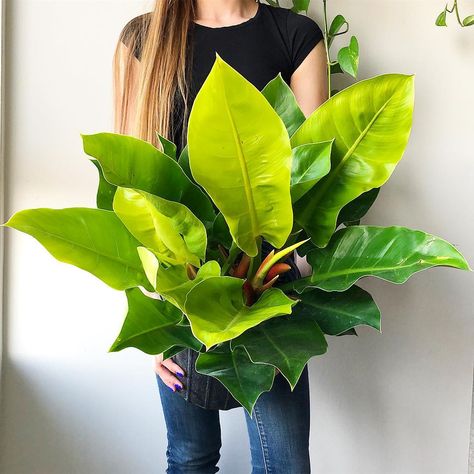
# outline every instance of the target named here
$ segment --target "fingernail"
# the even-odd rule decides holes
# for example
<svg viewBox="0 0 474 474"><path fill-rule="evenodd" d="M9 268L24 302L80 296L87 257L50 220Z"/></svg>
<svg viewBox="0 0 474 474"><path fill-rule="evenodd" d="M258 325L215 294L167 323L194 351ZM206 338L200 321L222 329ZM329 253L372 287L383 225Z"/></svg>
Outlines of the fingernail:
<svg viewBox="0 0 474 474"><path fill-rule="evenodd" d="M181 391L182 387L182 386L178 384L174 384L177 390L180 391Z"/></svg>
<svg viewBox="0 0 474 474"><path fill-rule="evenodd" d="M176 373L179 377L183 377L184 375L184 374L180 372L176 372Z"/></svg>

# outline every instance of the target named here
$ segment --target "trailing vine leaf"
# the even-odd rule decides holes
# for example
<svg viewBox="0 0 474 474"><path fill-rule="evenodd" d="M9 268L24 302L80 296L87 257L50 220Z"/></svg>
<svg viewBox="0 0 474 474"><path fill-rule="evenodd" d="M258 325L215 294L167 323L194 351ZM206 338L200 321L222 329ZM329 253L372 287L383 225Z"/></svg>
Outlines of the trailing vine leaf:
<svg viewBox="0 0 474 474"><path fill-rule="evenodd" d="M176 324L183 318L182 312L169 302L147 297L138 287L125 290L128 303L128 311L120 333L110 348L109 352L116 352L125 348L134 347L148 354L156 355L168 350L175 345L186 346L198 351L203 346L193 335L188 327Z"/></svg>
<svg viewBox="0 0 474 474"><path fill-rule="evenodd" d="M309 8L310 0L293 0L293 5L291 9L296 12L300 12L302 11L307 12L308 8Z"/></svg>
<svg viewBox="0 0 474 474"><path fill-rule="evenodd" d="M291 231L293 220L290 191L291 149L287 131L281 119L258 89L216 54L216 58L211 70L195 98L189 119L188 134L188 148L191 171L196 181L206 190L225 218L234 241L251 258L257 255L257 239L261 236L267 240L276 248L281 248ZM216 170L219 170L219 179L216 179Z"/></svg>
<svg viewBox="0 0 474 474"><path fill-rule="evenodd" d="M263 363L276 366L290 384L292 391L296 385L307 362L312 356L324 354L327 350L327 343L318 324L314 321L300 317L299 312L296 314L270 319L247 331L231 341L231 349L234 350L240 346L244 346L253 363Z"/></svg>
<svg viewBox="0 0 474 474"><path fill-rule="evenodd" d="M344 34L349 31L349 24L343 15L338 14L333 19L329 28L328 35L328 46L331 46L336 36ZM345 30L341 31L341 30L345 26Z"/></svg>
<svg viewBox="0 0 474 474"><path fill-rule="evenodd" d="M324 142L304 144L293 148L293 152L290 191L293 204L310 190L321 178L328 174L331 164L330 160L331 156L331 149L333 140Z"/></svg>
<svg viewBox="0 0 474 474"><path fill-rule="evenodd" d="M192 183L175 160L165 154L148 142L131 136L109 133L99 133L89 135L81 134L85 153L95 158L99 161L105 178L108 182L117 186L139 189L171 201L183 203L206 225L211 225L215 215L211 201L199 187Z"/></svg>
<svg viewBox="0 0 474 474"><path fill-rule="evenodd" d="M277 288L272 288L265 291L253 305L247 306L244 302L242 291L243 279L227 276L213 276L205 279L193 286L187 295L184 308L194 335L206 346L206 350L216 344L227 341L238 336L248 329L255 326L265 320L285 314L290 314L297 301L290 298Z"/></svg>
<svg viewBox="0 0 474 474"><path fill-rule="evenodd" d="M299 295L301 301L295 309L294 314L294 318L307 318L316 322L325 334L335 336L350 332L354 328L362 325L369 326L381 331L380 325L381 317L379 308L369 293L356 285L342 292L337 291L329 292L313 288L303 292Z"/></svg>
<svg viewBox="0 0 474 474"><path fill-rule="evenodd" d="M447 26L446 20L447 10L447 4L445 8L440 14L439 14L435 22L436 25L439 26Z"/></svg>
<svg viewBox="0 0 474 474"><path fill-rule="evenodd" d="M311 276L303 278L294 282L294 287L298 292L305 287L316 287L328 291L344 291L360 278L366 276L371 276L395 283L403 283L416 272L436 266L448 266L463 270L471 270L464 258L454 246L445 240L422 231L399 226L382 227L378 226L351 226L337 231L324 249L315 248L307 254L307 261L312 267L313 272Z"/></svg>
<svg viewBox="0 0 474 474"><path fill-rule="evenodd" d="M338 63L342 70L346 72L352 76L352 77L357 78L358 69L359 61L359 47L357 39L355 36L352 36L349 45L340 49L338 55Z"/></svg>
<svg viewBox="0 0 474 474"><path fill-rule="evenodd" d="M89 272L114 289L121 290L141 285L148 290L152 289L144 273L136 249L140 243L132 236L114 213L106 210L75 207L77 208L53 209L46 208L28 209L16 212L7 222L0 225L14 228L30 235L40 242L51 255L61 262L68 263Z"/></svg>
<svg viewBox="0 0 474 474"><path fill-rule="evenodd" d="M361 194L374 188L379 187L387 181L404 152L411 129L414 96L413 85L413 77L397 74L388 74L361 81L336 94L314 111L292 137L291 142L293 147L307 143L318 142L335 138L331 156L332 163L330 172L313 188L294 204L295 221L303 227L315 245L322 248L327 244L335 229L338 215L342 208ZM365 104L362 109L359 104Z"/></svg>
<svg viewBox="0 0 474 474"><path fill-rule="evenodd" d="M258 398L262 393L270 390L273 384L275 374L275 370L273 366L264 364L254 364L250 359L245 349L241 347L231 351L228 343L211 351L199 354L196 361L195 366L197 372L216 378L225 386L236 400L246 409L250 416L252 416L252 410Z"/></svg>
<svg viewBox="0 0 474 474"><path fill-rule="evenodd" d="M462 22L463 26L470 26L474 25L474 15L470 15L466 17L465 17Z"/></svg>
<svg viewBox="0 0 474 474"><path fill-rule="evenodd" d="M109 210L113 210L112 205L114 195L116 190L116 186L111 184L104 178L102 170L100 165L98 161L94 159L89 160L95 165L98 171L99 176L99 180L98 189L96 197L96 202L97 208L102 209Z"/></svg>
<svg viewBox="0 0 474 474"><path fill-rule="evenodd" d="M299 106L292 90L284 80L280 72L279 74L266 85L261 92L272 106L284 123L290 137L305 120L305 116Z"/></svg>
<svg viewBox="0 0 474 474"><path fill-rule="evenodd" d="M361 194L354 200L345 205L341 210L338 216L337 225L338 226L342 223L346 226L358 221L366 214L372 205L375 201L379 193L380 188L374 188L370 190Z"/></svg>
<svg viewBox="0 0 474 474"><path fill-rule="evenodd" d="M170 201L143 191L119 187L115 194L113 205L114 211L131 233L145 246L152 250L157 256L159 260L172 265L190 263L199 268L201 260L205 260L205 254L207 242L207 237L205 228L201 221L185 206L178 202Z"/></svg>

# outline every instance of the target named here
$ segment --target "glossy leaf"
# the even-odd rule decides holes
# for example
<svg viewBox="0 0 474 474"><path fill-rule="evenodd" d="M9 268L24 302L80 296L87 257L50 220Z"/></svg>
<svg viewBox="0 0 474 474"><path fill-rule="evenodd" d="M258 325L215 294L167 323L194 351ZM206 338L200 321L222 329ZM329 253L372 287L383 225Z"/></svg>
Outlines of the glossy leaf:
<svg viewBox="0 0 474 474"><path fill-rule="evenodd" d="M116 290L122 290L141 285L147 289L151 289L143 270L137 251L138 241L130 234L122 223L112 211L77 207L75 208L56 209L42 208L22 210L14 214L7 222L2 225L16 229L30 235L40 242L53 257L62 262L74 265L92 274Z"/></svg>
<svg viewBox="0 0 474 474"><path fill-rule="evenodd" d="M355 36L352 36L349 45L340 49L338 55L338 62L342 70L350 75L355 78L357 77L359 61L359 47L357 39Z"/></svg>
<svg viewBox="0 0 474 474"><path fill-rule="evenodd" d="M463 26L470 26L474 25L474 15L470 15L466 17L465 17L462 22Z"/></svg>
<svg viewBox="0 0 474 474"><path fill-rule="evenodd" d="M290 137L305 120L305 116L301 110L291 89L279 73L274 79L273 79L263 88L262 93L277 113L284 123Z"/></svg>
<svg viewBox="0 0 474 474"><path fill-rule="evenodd" d="M250 306L245 305L242 292L243 279L226 276L207 278L195 285L187 295L185 303L185 312L190 322L193 333L208 349L214 345L234 338L265 320L284 314L291 314L292 306L298 302L290 298L277 288L266 290L254 304Z"/></svg>
<svg viewBox="0 0 474 474"><path fill-rule="evenodd" d="M168 156L174 159L176 159L177 148L175 144L171 141L169 140L157 133L158 140L159 140L162 147L164 153Z"/></svg>
<svg viewBox="0 0 474 474"><path fill-rule="evenodd" d="M422 231L399 226L382 227L378 226L351 226L337 231L327 246L322 249L316 248L307 253L307 261L312 267L313 272L311 276L303 278L294 283L298 292L306 285L323 289L327 291L344 291L360 278L366 276L371 276L395 283L403 283L416 272L436 266L447 266L465 270L471 270L464 258L456 248L445 240Z"/></svg>
<svg viewBox="0 0 474 474"><path fill-rule="evenodd" d="M241 347L231 351L227 344L212 351L199 354L196 361L195 366L197 372L216 378L227 388L232 395L247 411L251 417L254 405L261 393L271 390L275 374L275 370L273 366L264 364L254 364L250 359L245 349Z"/></svg>
<svg viewBox="0 0 474 474"><path fill-rule="evenodd" d="M188 132L188 148L191 170L195 179L211 197L224 216L234 240L239 247L251 257L257 254L257 237L262 236L278 249L284 244L291 230L293 219L290 192L291 150L288 134L282 121L258 89L217 55L214 64L196 97L190 114Z"/></svg>
<svg viewBox="0 0 474 474"><path fill-rule="evenodd" d="M447 9L445 8L438 16L435 22L436 25L439 26L447 26L446 19L447 13Z"/></svg>
<svg viewBox="0 0 474 474"><path fill-rule="evenodd" d="M311 190L294 205L295 221L305 229L315 245L324 248L334 232L339 212L347 204L364 192L382 185L387 181L402 156L406 146L411 128L414 96L413 85L413 76L389 74L361 81L345 89L329 99L317 109L313 113L295 133L291 140L293 147L308 143L335 139L332 149L331 160L331 171Z"/></svg>
<svg viewBox="0 0 474 474"><path fill-rule="evenodd" d="M184 266L176 266L165 268L161 265L159 265L157 276L157 280L156 291L184 312L186 298L191 289L204 279L212 277L216 277L220 275L221 269L219 265L216 261L208 261L200 267L195 278L190 280Z"/></svg>
<svg viewBox="0 0 474 474"><path fill-rule="evenodd" d="M293 204L307 192L323 177L329 173L331 164L330 160L331 154L332 141L306 144L293 148L292 168L291 177L291 186L290 190Z"/></svg>
<svg viewBox="0 0 474 474"><path fill-rule="evenodd" d="M154 252L161 261L172 265L183 264L188 262L196 266L200 266L200 260L205 260L205 255L207 239L205 227L199 219L185 206L178 202L170 201L143 191L119 187L115 194L113 205L115 212L132 234L145 246Z"/></svg>
<svg viewBox="0 0 474 474"><path fill-rule="evenodd" d="M100 165L97 160L91 159L90 161L94 164L98 171L99 176L99 180L98 189L96 196L96 202L97 208L102 209L109 210L113 210L112 204L114 195L116 190L116 186L111 184L104 178L102 170Z"/></svg>
<svg viewBox="0 0 474 474"><path fill-rule="evenodd" d="M370 293L355 285L343 292L330 292L317 289L311 289L307 291L303 291L299 296L301 300L294 311L294 318L307 318L316 322L323 332L328 335L341 335L349 331L355 327L363 325L372 327L380 331L381 313Z"/></svg>
<svg viewBox="0 0 474 474"><path fill-rule="evenodd" d="M349 29L349 25L346 19L342 15L338 14L333 19L329 28L328 35L328 46L330 47L334 40L335 36L345 34ZM346 27L342 32L341 29L345 26Z"/></svg>
<svg viewBox="0 0 474 474"><path fill-rule="evenodd" d="M99 133L90 135L81 134L85 153L95 158L99 161L105 177L108 182L117 186L139 189L169 200L184 203L205 225L212 222L215 216L211 202L199 187L192 183L175 160L165 154L148 142L131 136L112 133Z"/></svg>
<svg viewBox="0 0 474 474"><path fill-rule="evenodd" d="M299 312L296 314L270 319L247 331L231 341L232 350L240 346L245 348L253 362L269 364L277 367L289 383L293 390L308 360L313 356L324 354L327 350L327 343L319 326L313 321L299 317Z"/></svg>
<svg viewBox="0 0 474 474"><path fill-rule="evenodd" d="M176 325L183 317L181 311L168 302L148 297L138 287L126 290L128 305L127 315L119 335L114 342L109 351L116 352L125 348L134 347L148 354L156 355L176 345L188 347L198 350L202 347L201 343L195 339L188 327Z"/></svg>
<svg viewBox="0 0 474 474"><path fill-rule="evenodd" d="M344 206L341 210L338 216L337 225L338 227L342 222L345 225L358 221L363 217L364 217L372 205L375 201L379 193L380 188L374 188L361 194L354 200Z"/></svg>

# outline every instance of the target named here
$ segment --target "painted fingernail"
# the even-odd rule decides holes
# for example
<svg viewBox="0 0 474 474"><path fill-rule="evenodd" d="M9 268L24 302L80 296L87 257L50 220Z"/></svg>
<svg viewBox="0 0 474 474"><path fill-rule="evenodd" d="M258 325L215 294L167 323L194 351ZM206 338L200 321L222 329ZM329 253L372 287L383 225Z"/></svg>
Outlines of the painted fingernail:
<svg viewBox="0 0 474 474"><path fill-rule="evenodd" d="M174 384L177 390L180 391L181 391L182 387L182 386L178 384Z"/></svg>
<svg viewBox="0 0 474 474"><path fill-rule="evenodd" d="M181 372L176 372L176 373L179 377L183 377L185 375Z"/></svg>

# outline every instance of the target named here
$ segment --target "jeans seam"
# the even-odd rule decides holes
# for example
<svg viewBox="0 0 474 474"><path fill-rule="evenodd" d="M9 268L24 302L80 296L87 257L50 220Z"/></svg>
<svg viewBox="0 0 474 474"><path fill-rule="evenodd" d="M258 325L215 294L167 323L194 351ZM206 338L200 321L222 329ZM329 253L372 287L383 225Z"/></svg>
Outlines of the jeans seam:
<svg viewBox="0 0 474 474"><path fill-rule="evenodd" d="M257 404L254 407L255 418L257 429L259 436L262 452L264 464L265 474L271 473L271 470L269 466L268 447L265 432L259 411L258 412Z"/></svg>

